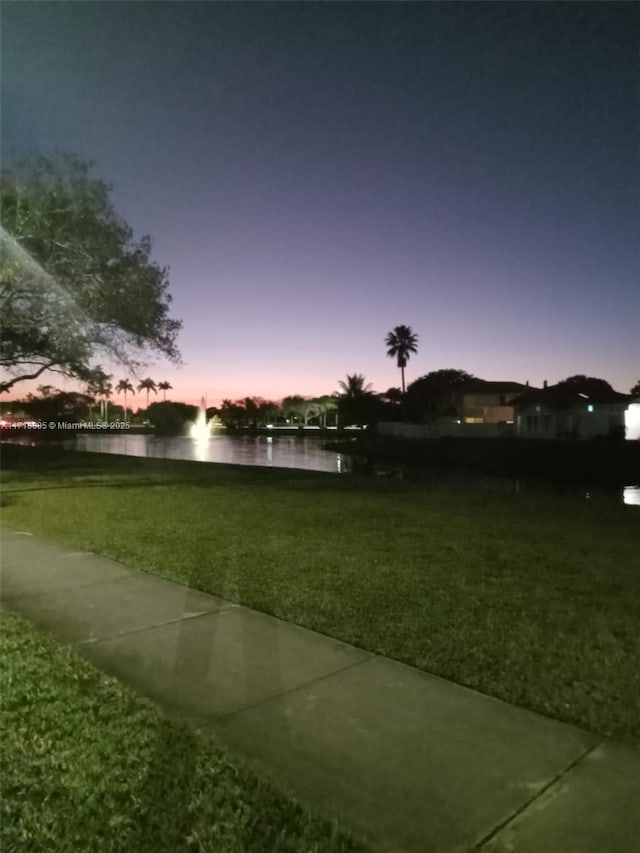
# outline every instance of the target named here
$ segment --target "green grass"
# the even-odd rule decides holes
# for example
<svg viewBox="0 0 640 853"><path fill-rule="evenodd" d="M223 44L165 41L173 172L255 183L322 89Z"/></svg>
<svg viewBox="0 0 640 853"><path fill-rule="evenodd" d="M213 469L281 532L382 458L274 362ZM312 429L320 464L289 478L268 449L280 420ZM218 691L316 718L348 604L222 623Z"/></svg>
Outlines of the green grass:
<svg viewBox="0 0 640 853"><path fill-rule="evenodd" d="M229 853L233 851L345 853L362 849L335 828L286 798L221 749L213 738L164 718L152 704L97 670L49 636L39 634L23 617L3 611L0 629L2 644L2 688L0 842L3 853L24 853L50 851L76 853L186 853L190 851Z"/></svg>
<svg viewBox="0 0 640 853"><path fill-rule="evenodd" d="M416 666L503 699L610 736L640 739L640 515L636 509L593 498L590 502L566 498L450 489L378 479L343 478L313 473L76 454L72 457L13 448L5 457L5 521L110 556L137 567L175 579Z"/></svg>

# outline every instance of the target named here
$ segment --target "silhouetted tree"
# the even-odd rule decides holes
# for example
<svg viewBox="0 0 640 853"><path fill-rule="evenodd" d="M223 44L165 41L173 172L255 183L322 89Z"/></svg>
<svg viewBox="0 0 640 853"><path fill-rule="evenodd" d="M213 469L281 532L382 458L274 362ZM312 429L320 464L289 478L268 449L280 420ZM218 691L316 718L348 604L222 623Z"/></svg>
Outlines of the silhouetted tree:
<svg viewBox="0 0 640 853"><path fill-rule="evenodd" d="M147 409L149 406L149 398L150 390L157 394L157 387L155 382L150 378L144 378L138 385L138 390L146 390L146 399Z"/></svg>
<svg viewBox="0 0 640 853"><path fill-rule="evenodd" d="M325 430L327 426L327 415L332 412L336 412L338 405L337 395L324 395L313 399L314 408L319 420L319 426Z"/></svg>
<svg viewBox="0 0 640 853"><path fill-rule="evenodd" d="M640 381L639 381L630 389L630 393L633 395L640 395Z"/></svg>
<svg viewBox="0 0 640 853"><path fill-rule="evenodd" d="M163 401L167 402L166 401L166 390L172 389L172 385L167 381L162 381L158 383L158 389L163 391Z"/></svg>
<svg viewBox="0 0 640 853"><path fill-rule="evenodd" d="M90 395L76 392L64 392L52 386L38 386L39 397L30 393L24 401L18 401L12 404L16 408L20 407L25 413L35 420L45 421L56 420L63 420L76 422L84 419L94 399Z"/></svg>
<svg viewBox="0 0 640 853"><path fill-rule="evenodd" d="M150 260L152 244L149 236L135 241L131 228L115 213L110 197L111 187L91 174L92 164L72 155L32 158L3 169L0 178L0 208L3 216L0 231L0 300L2 311L2 335L0 341L0 366L11 376L0 383L0 392L10 390L17 382L37 378L47 370L87 382L92 376L95 360L105 353L110 360L135 368L146 351L157 351L175 361L180 360L175 342L181 323L169 317L168 273Z"/></svg>
<svg viewBox="0 0 640 853"><path fill-rule="evenodd" d="M233 429L243 424L246 416L244 406L239 404L238 402L234 402L229 399L224 399L218 414L225 427Z"/></svg>
<svg viewBox="0 0 640 853"><path fill-rule="evenodd" d="M433 371L417 379L408 386L406 394L407 404L411 417L420 420L424 418L435 418L455 413L453 397L455 391L476 378L471 374L463 370L453 369L443 369Z"/></svg>
<svg viewBox="0 0 640 853"><path fill-rule="evenodd" d="M403 325L398 325L386 337L385 342L388 348L387 353L388 357L397 357L397 366L401 369L402 389L402 393L405 394L405 376L404 371L411 353L417 353L418 335L413 332L409 326Z"/></svg>
<svg viewBox="0 0 640 853"><path fill-rule="evenodd" d="M246 397L240 404L244 411L244 426L256 426L257 424L259 412L259 398Z"/></svg>
<svg viewBox="0 0 640 853"><path fill-rule="evenodd" d="M317 404L315 400L310 398L304 400L301 406L301 411L305 426L307 426L310 418L315 417L319 412Z"/></svg>
<svg viewBox="0 0 640 853"><path fill-rule="evenodd" d="M591 377L582 374L578 374L566 378L557 383L556 388L563 388L579 393L585 394L589 396L613 392L612 386L606 381L600 378Z"/></svg>
<svg viewBox="0 0 640 853"><path fill-rule="evenodd" d="M341 423L345 425L351 424L360 425L370 424L375 420L377 399L373 393L371 384L367 383L363 374L354 374L346 376L346 381L340 380L339 385L342 391L338 398L338 411Z"/></svg>
<svg viewBox="0 0 640 853"><path fill-rule="evenodd" d="M130 380L126 379L120 379L116 386L116 393L123 393L124 397L124 419L126 423L127 417L127 393L135 394L134 388Z"/></svg>
<svg viewBox="0 0 640 853"><path fill-rule="evenodd" d="M280 408L277 403L272 401L259 399L258 406L258 415L260 422L265 424L272 423L277 419L280 413Z"/></svg>
<svg viewBox="0 0 640 853"><path fill-rule="evenodd" d="M293 420L304 418L305 398L300 395L291 395L284 398L282 402L282 410L286 419L290 418Z"/></svg>
<svg viewBox="0 0 640 853"><path fill-rule="evenodd" d="M106 374L100 367L93 372L92 377L87 384L87 389L90 396L97 398L100 402L100 416L106 421L107 415L108 400L111 396L113 387L111 381L113 375Z"/></svg>
<svg viewBox="0 0 640 853"><path fill-rule="evenodd" d="M198 413L198 406L162 401L152 403L147 407L146 416L155 428L157 434L164 435L179 435L185 432L187 424L196 420Z"/></svg>
<svg viewBox="0 0 640 853"><path fill-rule="evenodd" d="M380 394L380 398L385 402L390 403L402 403L402 391L400 388L392 387Z"/></svg>
<svg viewBox="0 0 640 853"><path fill-rule="evenodd" d="M351 399L358 399L371 394L372 384L367 382L363 374L354 374L346 376L346 381L340 379L339 385L342 390L342 396Z"/></svg>

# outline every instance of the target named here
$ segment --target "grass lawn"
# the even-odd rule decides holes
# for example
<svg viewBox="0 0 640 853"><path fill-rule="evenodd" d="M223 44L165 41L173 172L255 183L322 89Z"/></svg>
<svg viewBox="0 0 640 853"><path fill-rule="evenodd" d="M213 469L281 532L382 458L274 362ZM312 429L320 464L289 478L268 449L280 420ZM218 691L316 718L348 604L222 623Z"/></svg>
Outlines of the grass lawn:
<svg viewBox="0 0 640 853"><path fill-rule="evenodd" d="M221 749L213 739L163 718L152 704L100 672L49 636L39 634L23 617L3 611L0 629L2 644L2 690L0 842L3 853L25 853L47 851L78 853L185 853L189 851L229 853L237 851L343 853L363 850L327 823L288 800Z"/></svg>
<svg viewBox="0 0 640 853"><path fill-rule="evenodd" d="M4 447L4 522L63 540L295 622L540 712L612 736L640 740L640 512L608 501L456 490L381 479L350 478L304 472L82 454Z"/></svg>

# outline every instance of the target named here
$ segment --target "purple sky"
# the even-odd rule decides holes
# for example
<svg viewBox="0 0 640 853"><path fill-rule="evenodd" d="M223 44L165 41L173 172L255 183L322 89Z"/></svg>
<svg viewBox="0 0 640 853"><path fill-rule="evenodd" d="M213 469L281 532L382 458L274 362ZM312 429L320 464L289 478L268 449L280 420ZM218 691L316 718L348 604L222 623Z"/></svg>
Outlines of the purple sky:
<svg viewBox="0 0 640 853"><path fill-rule="evenodd" d="M576 372L599 376L626 392L640 377L639 134L638 17L633 4L459 3L2 3L3 157L63 148L95 159L100 175L115 184L115 206L138 233L154 237L154 259L169 267L175 314L185 322L179 343L186 365L179 371L161 361L144 373L173 383L172 397L195 403L204 392L212 404L225 397L330 394L347 373L362 372L378 391L399 385L399 371L385 353L384 336L395 324L409 324L420 336L419 353L408 363L407 382L437 368L458 367L487 379L554 382Z"/></svg>

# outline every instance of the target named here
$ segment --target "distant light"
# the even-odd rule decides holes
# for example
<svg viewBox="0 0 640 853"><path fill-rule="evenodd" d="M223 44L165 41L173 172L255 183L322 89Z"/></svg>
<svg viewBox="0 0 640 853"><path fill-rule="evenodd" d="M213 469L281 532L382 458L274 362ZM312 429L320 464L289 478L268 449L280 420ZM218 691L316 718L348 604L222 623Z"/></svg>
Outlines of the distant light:
<svg viewBox="0 0 640 853"><path fill-rule="evenodd" d="M588 404L587 409L588 412L592 412L594 411L594 407L593 404Z"/></svg>
<svg viewBox="0 0 640 853"><path fill-rule="evenodd" d="M640 506L640 486L628 486L623 488L623 500L624 504L631 505L635 505Z"/></svg>
<svg viewBox="0 0 640 853"><path fill-rule="evenodd" d="M273 428L273 424L267 424L266 427L267 429L271 429Z"/></svg>
<svg viewBox="0 0 640 853"><path fill-rule="evenodd" d="M624 415L626 431L626 440L640 440L640 404L634 403L629 405Z"/></svg>
<svg viewBox="0 0 640 853"><path fill-rule="evenodd" d="M586 394L581 392L578 392L580 396L586 399L590 398L588 397L590 396Z"/></svg>

